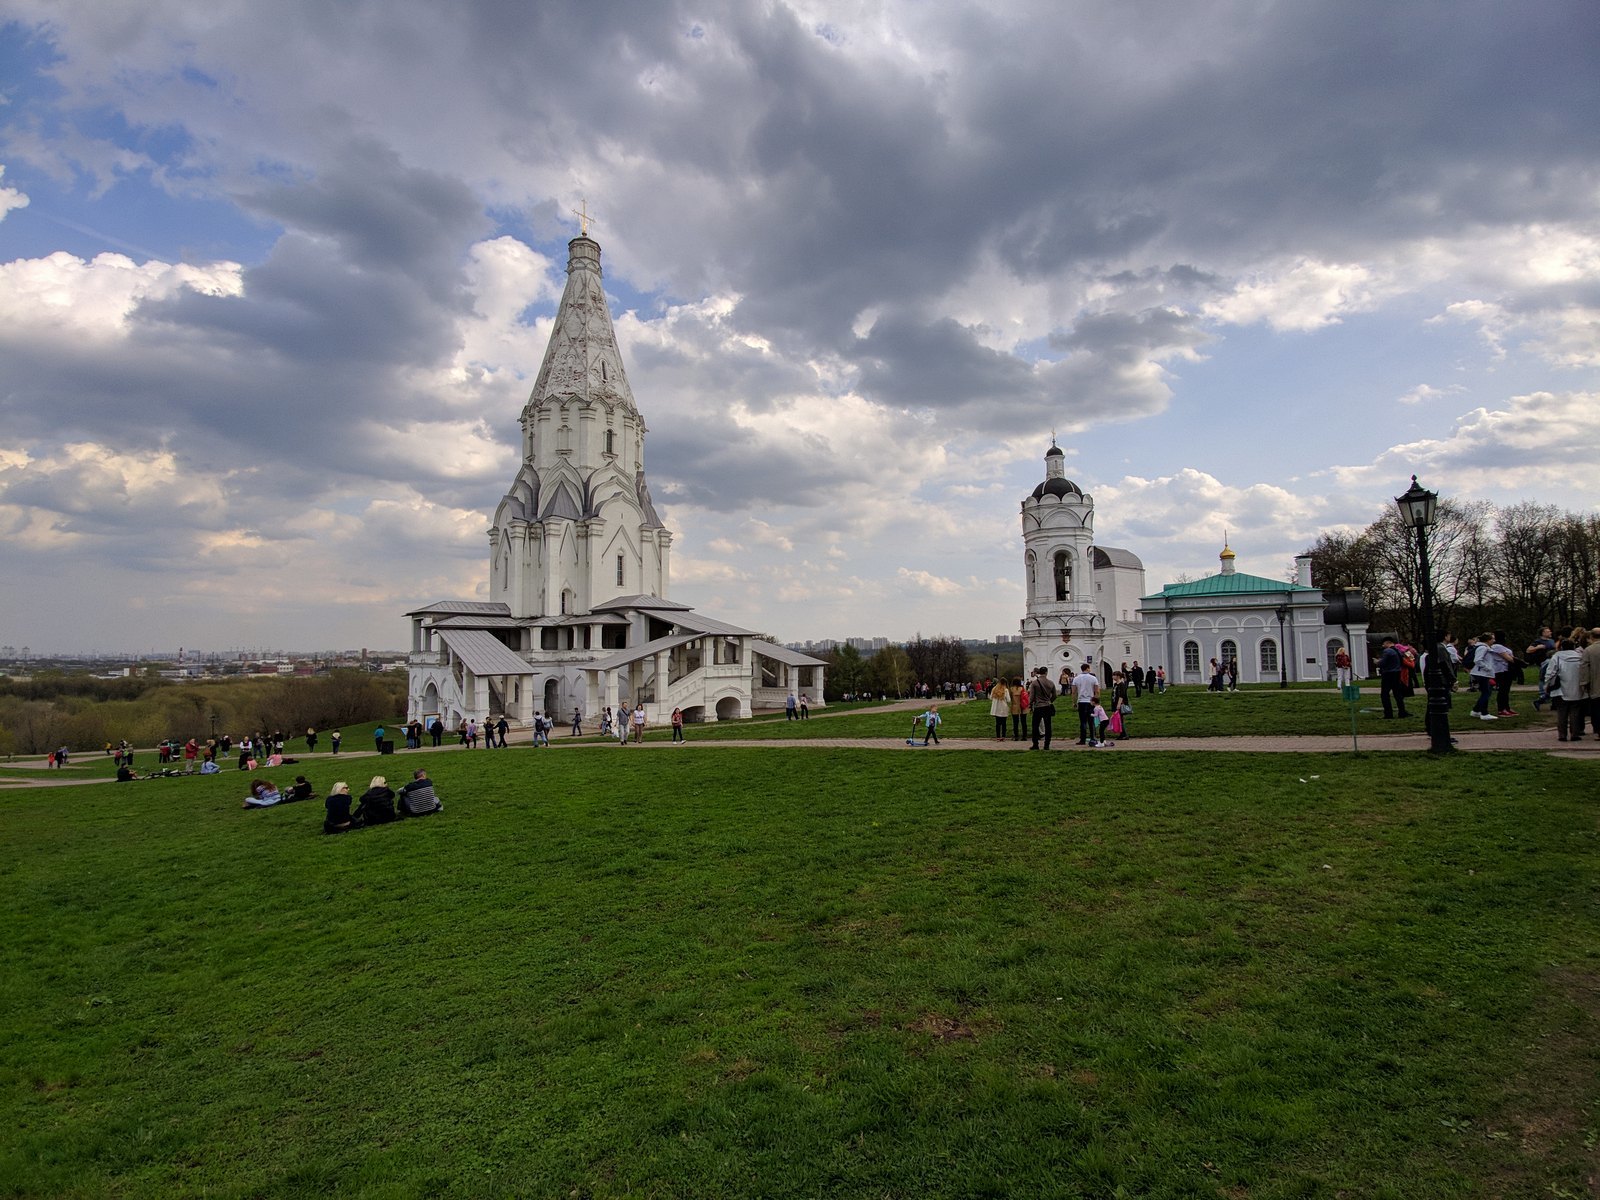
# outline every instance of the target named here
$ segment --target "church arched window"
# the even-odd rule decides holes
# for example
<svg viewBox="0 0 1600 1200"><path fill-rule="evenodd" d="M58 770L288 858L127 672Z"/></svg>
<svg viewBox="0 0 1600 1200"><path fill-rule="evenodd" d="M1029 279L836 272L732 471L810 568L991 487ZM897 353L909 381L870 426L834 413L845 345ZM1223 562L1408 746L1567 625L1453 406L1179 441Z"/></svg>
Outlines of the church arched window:
<svg viewBox="0 0 1600 1200"><path fill-rule="evenodd" d="M1278 673L1278 648L1275 639L1265 637L1260 644L1259 651L1260 670L1264 674Z"/></svg>
<svg viewBox="0 0 1600 1200"><path fill-rule="evenodd" d="M615 431L608 428L605 432L605 448L604 452L608 455L615 455Z"/></svg>
<svg viewBox="0 0 1600 1200"><path fill-rule="evenodd" d="M1036 565L1037 567L1036 554L1030 550L1026 556L1026 560L1028 579L1028 596L1037 596Z"/></svg>
<svg viewBox="0 0 1600 1200"><path fill-rule="evenodd" d="M1186 641L1182 648L1184 672L1191 674L1197 674L1200 669L1200 649L1198 643L1194 641Z"/></svg>
<svg viewBox="0 0 1600 1200"><path fill-rule="evenodd" d="M1071 573L1070 556L1066 550L1058 550L1054 557L1054 588L1056 601L1064 601L1069 599L1071 594Z"/></svg>
<svg viewBox="0 0 1600 1200"><path fill-rule="evenodd" d="M1236 642L1230 639L1222 641L1220 648L1220 657L1223 664L1236 663L1238 659L1238 648Z"/></svg>
<svg viewBox="0 0 1600 1200"><path fill-rule="evenodd" d="M559 452L570 452L571 446L571 427L564 423L559 428L557 432L557 448Z"/></svg>

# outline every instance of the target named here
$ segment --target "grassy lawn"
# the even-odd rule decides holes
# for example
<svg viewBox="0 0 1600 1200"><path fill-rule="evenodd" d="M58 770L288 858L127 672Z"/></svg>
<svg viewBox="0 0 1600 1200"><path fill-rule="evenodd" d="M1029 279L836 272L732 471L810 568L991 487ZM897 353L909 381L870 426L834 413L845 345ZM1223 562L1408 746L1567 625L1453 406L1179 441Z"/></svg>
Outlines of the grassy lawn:
<svg viewBox="0 0 1600 1200"><path fill-rule="evenodd" d="M1595 1163L1600 964L1593 767L1538 755L1349 757L912 755L774 748L750 750L430 756L447 812L429 820L325 839L318 805L240 812L238 776L0 794L7 936L0 951L0 1194L86 1196L919 1196L1386 1197L1583 1196ZM326 761L307 772L323 792L335 777Z"/></svg>
<svg viewBox="0 0 1600 1200"><path fill-rule="evenodd" d="M1188 686L1136 699L1128 727L1133 737L1219 737L1249 735L1350 735L1350 709L1332 688L1251 688L1232 693L1214 693ZM907 710L858 712L824 718L818 710L809 721L763 718L688 726L686 736L697 739L884 738L910 737L913 713ZM1357 736L1423 731L1424 696L1408 702L1409 720L1383 720L1377 688L1363 688L1357 711ZM937 702L945 722L941 736L961 738L988 738L993 736L993 723L986 700ZM1489 728L1510 729L1553 723L1552 715L1533 713L1531 693L1517 695L1518 717L1502 718ZM1076 738L1077 718L1073 706L1058 702L1055 728L1056 740ZM1457 694L1452 711L1453 724L1477 730L1480 723L1467 716L1472 698ZM658 727L645 736L655 739L670 739L669 729Z"/></svg>

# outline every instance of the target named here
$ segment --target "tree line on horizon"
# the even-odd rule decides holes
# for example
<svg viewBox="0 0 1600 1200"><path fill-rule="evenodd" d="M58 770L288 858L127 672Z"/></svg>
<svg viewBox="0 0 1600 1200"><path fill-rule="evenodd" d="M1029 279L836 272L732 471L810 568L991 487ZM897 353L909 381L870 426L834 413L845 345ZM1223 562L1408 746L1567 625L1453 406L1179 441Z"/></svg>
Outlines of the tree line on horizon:
<svg viewBox="0 0 1600 1200"><path fill-rule="evenodd" d="M77 752L92 751L125 740L144 749L166 738L205 740L214 733L238 738L248 733L281 731L287 736L302 736L308 727L323 730L390 718L404 710L407 683L405 673L376 673L339 669L318 676L255 678L186 683L142 676L105 680L81 672L48 672L24 681L0 677L0 754L43 754L64 745Z"/></svg>
<svg viewBox="0 0 1600 1200"><path fill-rule="evenodd" d="M837 701L847 694L887 695L893 698L907 696L915 685L969 682L991 679L997 672L1008 678L1020 676L1023 667L1021 646L1008 644L991 653L972 652L959 637L947 636L927 638L920 634L903 645L890 643L868 656L846 643L822 654L829 665L825 678L827 699Z"/></svg>
<svg viewBox="0 0 1600 1200"><path fill-rule="evenodd" d="M1486 501L1440 500L1436 525L1429 529L1427 541L1433 585L1436 630L1455 633L1459 639L1491 629L1505 635L1516 650L1530 643L1544 625L1560 630L1600 625L1600 514L1571 512L1528 501L1499 508ZM1322 589L1361 588L1371 615L1371 628L1420 639L1424 626L1419 553L1415 531L1403 523L1396 507L1390 506L1360 533L1324 533L1309 547L1315 584Z"/></svg>

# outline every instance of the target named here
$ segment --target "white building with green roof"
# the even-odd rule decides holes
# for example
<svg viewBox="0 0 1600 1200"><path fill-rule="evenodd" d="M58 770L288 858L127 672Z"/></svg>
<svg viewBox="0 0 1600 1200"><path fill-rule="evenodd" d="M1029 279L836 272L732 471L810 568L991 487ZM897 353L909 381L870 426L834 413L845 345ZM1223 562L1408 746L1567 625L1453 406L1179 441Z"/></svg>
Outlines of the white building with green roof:
<svg viewBox="0 0 1600 1200"><path fill-rule="evenodd" d="M1283 581L1237 571L1235 553L1225 544L1218 573L1194 581L1170 584L1140 601L1145 663L1165 667L1169 683L1208 683L1211 660L1237 662L1240 682L1321 681L1332 679L1337 650L1350 647L1354 678L1367 675L1367 624L1329 625L1328 600L1312 582L1310 557L1297 557L1297 580Z"/></svg>

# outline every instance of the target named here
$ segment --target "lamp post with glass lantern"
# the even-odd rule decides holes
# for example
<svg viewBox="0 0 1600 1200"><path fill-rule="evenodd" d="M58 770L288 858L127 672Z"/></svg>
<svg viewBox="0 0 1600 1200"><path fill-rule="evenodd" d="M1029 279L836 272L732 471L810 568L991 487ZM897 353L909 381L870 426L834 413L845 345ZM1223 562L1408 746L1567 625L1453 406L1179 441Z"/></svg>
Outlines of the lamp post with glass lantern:
<svg viewBox="0 0 1600 1200"><path fill-rule="evenodd" d="M1445 649L1439 641L1435 627L1434 604L1427 540L1428 530L1436 524L1438 494L1421 487L1413 474L1410 488L1396 500L1403 524L1415 532L1419 556L1423 635L1427 663L1424 673L1424 684L1427 692L1426 725L1431 741L1430 752L1447 753L1454 750L1449 725L1451 666Z"/></svg>
<svg viewBox="0 0 1600 1200"><path fill-rule="evenodd" d="M1275 613L1280 629L1278 652L1280 675L1280 688L1287 689L1286 663L1287 659L1285 640L1285 626L1289 611L1288 604L1284 603L1277 606Z"/></svg>

